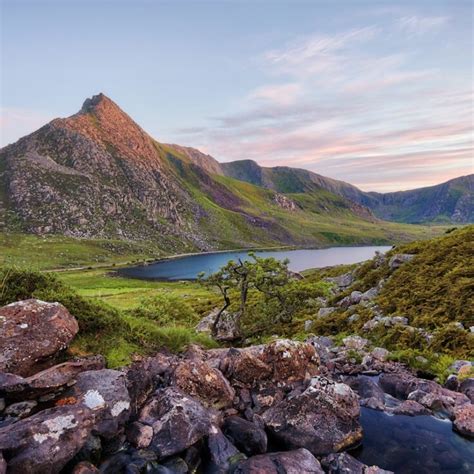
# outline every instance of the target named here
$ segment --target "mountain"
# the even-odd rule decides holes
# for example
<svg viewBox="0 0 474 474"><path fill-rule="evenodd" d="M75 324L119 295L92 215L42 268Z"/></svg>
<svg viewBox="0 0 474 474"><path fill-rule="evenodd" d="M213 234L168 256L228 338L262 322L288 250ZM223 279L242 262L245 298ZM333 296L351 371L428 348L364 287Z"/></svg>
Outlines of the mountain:
<svg viewBox="0 0 474 474"><path fill-rule="evenodd" d="M322 189L367 207L379 218L385 220L408 223L432 223L437 222L450 223L467 223L474 222L474 174L453 179L447 182L434 186L406 191L387 193L365 192L348 183L328 178L307 170L285 167L262 167L252 160L242 160L226 163L221 163L219 168L214 167L218 173L283 193L305 193L312 192ZM200 163L204 161L204 157L199 156ZM209 163L216 161L212 157ZM191 159L196 159L190 154Z"/></svg>
<svg viewBox="0 0 474 474"><path fill-rule="evenodd" d="M151 137L109 98L100 94L86 100L79 112L67 118L55 119L35 132L0 150L0 225L4 230L40 234L56 234L82 238L117 238L133 241L153 241L169 252L272 245L322 245L332 243L379 243L407 239L426 230L378 221L367 207L356 199L348 199L343 193L361 193L357 188L307 172L287 168L263 169L252 163L252 175L243 167L242 174L237 174L238 164L220 164L211 157L191 148L159 143Z"/></svg>

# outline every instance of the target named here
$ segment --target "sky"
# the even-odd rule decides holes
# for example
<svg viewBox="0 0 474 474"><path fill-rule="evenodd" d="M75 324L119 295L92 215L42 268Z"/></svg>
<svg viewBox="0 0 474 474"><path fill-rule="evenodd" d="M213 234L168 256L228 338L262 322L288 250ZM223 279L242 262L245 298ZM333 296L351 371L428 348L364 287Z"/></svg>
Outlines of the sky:
<svg viewBox="0 0 474 474"><path fill-rule="evenodd" d="M56 117L67 117L78 111L86 98L103 91L158 141L196 147L222 161L253 159L263 166L292 166L306 169L354 184L364 190L387 192L431 185L474 172L473 129L474 114L473 85L473 1L456 0L415 0L247 1L43 0L1 0L0 147L13 142Z"/></svg>

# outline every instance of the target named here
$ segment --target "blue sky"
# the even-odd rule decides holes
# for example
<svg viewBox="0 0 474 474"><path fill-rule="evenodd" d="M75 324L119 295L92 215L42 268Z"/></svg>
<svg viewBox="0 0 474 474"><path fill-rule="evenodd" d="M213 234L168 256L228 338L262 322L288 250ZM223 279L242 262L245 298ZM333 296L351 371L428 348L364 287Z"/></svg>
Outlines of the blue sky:
<svg viewBox="0 0 474 474"><path fill-rule="evenodd" d="M301 167L358 185L365 190L391 191L435 184L460 175L473 173L473 89L472 2L427 0L390 2L365 0L299 1L111 1L46 1L0 0L2 17L1 70L1 146L35 130L54 117L75 114L86 97L104 91L157 140L196 147L222 161L251 158L266 166L283 165Z"/></svg>

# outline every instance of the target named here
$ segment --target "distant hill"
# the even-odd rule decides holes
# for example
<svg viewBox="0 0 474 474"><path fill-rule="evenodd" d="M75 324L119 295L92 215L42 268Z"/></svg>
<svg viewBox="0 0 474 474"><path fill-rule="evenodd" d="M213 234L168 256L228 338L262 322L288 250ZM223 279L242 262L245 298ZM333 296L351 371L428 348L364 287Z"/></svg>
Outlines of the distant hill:
<svg viewBox="0 0 474 474"><path fill-rule="evenodd" d="M0 150L0 230L40 234L56 234L89 239L104 238L138 241L152 241L168 252L259 246L286 245L311 246L315 245L384 243L405 240L431 232L425 229L384 222L377 219L358 196L367 194L348 184L322 177L306 171L287 168L262 168L252 162L218 163L215 159L192 148L159 143L152 138L110 99L101 94L85 101L81 111L67 118L55 119L35 132Z"/></svg>

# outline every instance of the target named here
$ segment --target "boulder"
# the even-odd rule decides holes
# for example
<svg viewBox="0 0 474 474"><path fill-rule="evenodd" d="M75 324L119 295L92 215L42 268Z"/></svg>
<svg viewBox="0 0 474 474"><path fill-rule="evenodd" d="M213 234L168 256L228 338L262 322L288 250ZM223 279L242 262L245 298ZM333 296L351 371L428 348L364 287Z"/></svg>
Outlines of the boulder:
<svg viewBox="0 0 474 474"><path fill-rule="evenodd" d="M348 377L343 381L347 384L360 396L360 405L379 410L384 410L384 400L385 396L383 391L373 378L364 375L360 375L356 377Z"/></svg>
<svg viewBox="0 0 474 474"><path fill-rule="evenodd" d="M454 430L463 435L474 439L474 404L469 403L458 407L454 410L454 417L453 426Z"/></svg>
<svg viewBox="0 0 474 474"><path fill-rule="evenodd" d="M306 320L304 324L304 328L305 332L310 332L312 327L313 327L314 323L314 321L312 320Z"/></svg>
<svg viewBox="0 0 474 474"><path fill-rule="evenodd" d="M224 310L220 316L216 329L215 340L223 342L230 342L238 340L242 338L242 334L239 326L240 314L236 313L232 313ZM220 311L220 309L216 308L201 320L195 328L197 332L201 332L212 336L213 326Z"/></svg>
<svg viewBox="0 0 474 474"><path fill-rule="evenodd" d="M101 356L94 356L92 357L69 361L52 367L25 378L11 374L0 373L0 392L5 398L15 400L29 398L43 397L48 394L52 393L56 396L48 397L48 399L54 398L67 388L75 383L75 378L79 373L90 370L98 370L105 367L105 359Z"/></svg>
<svg viewBox="0 0 474 474"><path fill-rule="evenodd" d="M133 422L127 426L126 433L127 439L131 444L139 449L147 448L150 444L152 440L153 434L153 430L151 426L143 424L139 422Z"/></svg>
<svg viewBox="0 0 474 474"><path fill-rule="evenodd" d="M218 409L230 407L235 396L235 391L223 375L218 369L212 368L204 362L198 361L183 360L177 364L173 372L171 380L171 384L177 387L184 392L200 400L206 406L213 407Z"/></svg>
<svg viewBox="0 0 474 474"><path fill-rule="evenodd" d="M424 406L417 402L413 400L405 400L400 404L395 407L391 410L393 414L400 415L414 416L423 415L429 415L430 411Z"/></svg>
<svg viewBox="0 0 474 474"><path fill-rule="evenodd" d="M166 355L158 352L155 356L144 358L133 363L125 369L126 383L131 400L131 406L130 408L131 416L135 417L148 398L155 390L160 379L168 374L175 361L175 357Z"/></svg>
<svg viewBox="0 0 474 474"><path fill-rule="evenodd" d="M82 461L76 465L71 472L71 474L98 474L100 471L91 463L87 461Z"/></svg>
<svg viewBox="0 0 474 474"><path fill-rule="evenodd" d="M315 377L303 393L286 399L264 412L263 417L266 427L275 438L291 449L303 447L309 450L315 455L324 455L347 448L357 443L362 438L362 430L359 420L360 410L357 396L348 385L331 381L323 377Z"/></svg>
<svg viewBox="0 0 474 474"><path fill-rule="evenodd" d="M373 287L363 293L360 298L360 301L370 301L374 299L378 294L379 291L377 287Z"/></svg>
<svg viewBox="0 0 474 474"><path fill-rule="evenodd" d="M361 300L363 293L359 291L353 291L351 294L345 297L337 303L337 305L343 308L349 308L350 306L357 305Z"/></svg>
<svg viewBox="0 0 474 474"><path fill-rule="evenodd" d="M472 404L473 402L474 404L474 378L469 378L462 381L459 386L459 391L468 397Z"/></svg>
<svg viewBox="0 0 474 474"><path fill-rule="evenodd" d="M219 414L214 410L207 409L196 399L186 394L175 387L167 387L156 392L148 403L141 409L138 419L141 423L153 427L153 436L150 447L160 458L171 456L186 449L214 431L214 427L220 424Z"/></svg>
<svg viewBox="0 0 474 474"><path fill-rule="evenodd" d="M287 384L296 381L300 381L319 373L319 366L320 362L319 357L314 347L310 343L300 342L286 339L282 339L273 342L265 346L261 354L261 360L272 369L272 378L274 382L279 382Z"/></svg>
<svg viewBox="0 0 474 474"><path fill-rule="evenodd" d="M8 459L8 472L14 474L58 473L80 450L90 434L93 424L94 415L91 410L80 406L61 406L42 411L32 416L0 429L0 449Z"/></svg>
<svg viewBox="0 0 474 474"><path fill-rule="evenodd" d="M225 376L234 385L244 387L251 387L270 379L272 375L272 367L261 360L259 351L253 351L251 348L242 350L231 348L222 359L220 363L220 367Z"/></svg>
<svg viewBox="0 0 474 474"><path fill-rule="evenodd" d="M383 362L387 360L390 353L387 349L378 347L375 347L371 352L371 356L378 361Z"/></svg>
<svg viewBox="0 0 474 474"><path fill-rule="evenodd" d="M324 318L330 315L336 311L338 309L334 307L325 307L319 309L318 314L317 316L320 318Z"/></svg>
<svg viewBox="0 0 474 474"><path fill-rule="evenodd" d="M209 454L209 465L207 468L206 472L221 473L226 473L231 472L231 468L239 461L245 458L223 433L219 428L213 427L212 430L207 439L207 443Z"/></svg>
<svg viewBox="0 0 474 474"><path fill-rule="evenodd" d="M267 450L267 436L264 430L255 425L255 424L237 416L232 416L225 419L222 429L224 433L240 451L249 456L265 453Z"/></svg>
<svg viewBox="0 0 474 474"><path fill-rule="evenodd" d="M334 277L329 277L325 278L326 281L335 284L339 290L343 290L351 286L354 281L354 277L352 273L350 272Z"/></svg>
<svg viewBox="0 0 474 474"><path fill-rule="evenodd" d="M0 371L27 376L41 369L40 364L66 348L78 331L78 324L75 318L69 313L65 307L58 303L48 303L35 299L31 299L10 304L0 308Z"/></svg>
<svg viewBox="0 0 474 474"><path fill-rule="evenodd" d="M415 256L416 255L408 254L395 254L390 258L389 263L389 267L392 271L398 268L405 263L411 261Z"/></svg>
<svg viewBox="0 0 474 474"><path fill-rule="evenodd" d="M343 343L346 348L351 349L358 351L362 350L367 346L369 342L368 340L356 335L354 336L349 336L343 339Z"/></svg>
<svg viewBox="0 0 474 474"><path fill-rule="evenodd" d="M434 412L439 412L444 413L453 419L455 407L469 403L467 396L461 393L449 390L441 386L434 381L417 378L406 372L398 372L396 373L385 373L380 376L379 383L384 390L391 395L402 400L413 400Z"/></svg>
<svg viewBox="0 0 474 474"><path fill-rule="evenodd" d="M293 451L277 452L254 456L246 460L240 461L232 474L324 474L324 472L318 460L306 449L298 449Z"/></svg>
<svg viewBox="0 0 474 474"><path fill-rule="evenodd" d="M120 427L129 419L130 413L130 397L126 385L125 374L119 371L110 369L104 369L100 370L83 372L78 375L76 383L69 391L65 393L65 398L58 401L60 404L63 399L65 403L75 403L92 411L94 415L94 429L95 433L105 438L111 438L116 435Z"/></svg>
<svg viewBox="0 0 474 474"><path fill-rule="evenodd" d="M321 461L322 466L324 467L327 474L390 474L394 474L390 471L386 471L374 466L369 467L356 459L347 453L334 453L324 457Z"/></svg>

